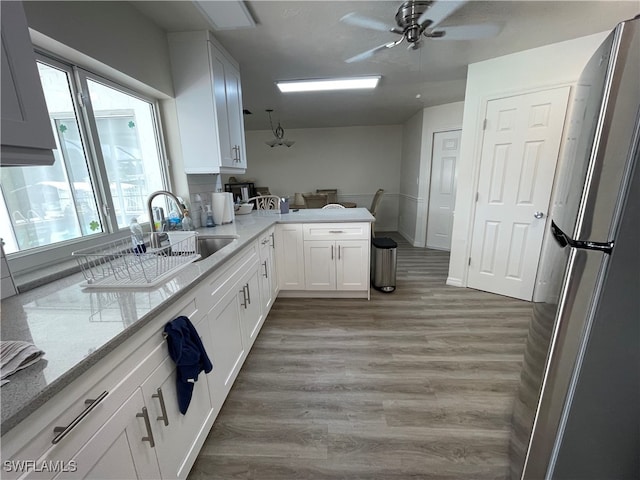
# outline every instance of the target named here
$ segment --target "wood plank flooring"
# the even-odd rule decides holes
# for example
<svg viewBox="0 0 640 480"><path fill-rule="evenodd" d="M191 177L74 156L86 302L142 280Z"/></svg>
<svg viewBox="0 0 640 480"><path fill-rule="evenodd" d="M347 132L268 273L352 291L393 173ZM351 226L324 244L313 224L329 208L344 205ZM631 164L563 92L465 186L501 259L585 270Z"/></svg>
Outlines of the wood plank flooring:
<svg viewBox="0 0 640 480"><path fill-rule="evenodd" d="M372 300L324 299L277 299L188 478L199 479L486 479L506 478L511 414L520 372L531 307L530 303L473 290L446 286L449 253L412 247L397 234L384 234L398 241L397 290L389 295L372 290Z"/></svg>

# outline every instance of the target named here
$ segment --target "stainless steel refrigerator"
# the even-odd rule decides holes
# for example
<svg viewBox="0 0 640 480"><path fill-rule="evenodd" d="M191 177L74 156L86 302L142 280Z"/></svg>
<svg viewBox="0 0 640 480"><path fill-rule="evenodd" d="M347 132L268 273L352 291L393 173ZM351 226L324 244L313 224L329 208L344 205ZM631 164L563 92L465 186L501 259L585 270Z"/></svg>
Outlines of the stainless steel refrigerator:
<svg viewBox="0 0 640 480"><path fill-rule="evenodd" d="M513 412L513 427L510 444L510 478L515 479L640 479L640 110L640 17L617 25L589 61L574 90L572 109L565 135L565 146L554 185L550 224L552 236L543 253L537 289L543 300L534 304L534 314L529 330L519 389Z"/></svg>

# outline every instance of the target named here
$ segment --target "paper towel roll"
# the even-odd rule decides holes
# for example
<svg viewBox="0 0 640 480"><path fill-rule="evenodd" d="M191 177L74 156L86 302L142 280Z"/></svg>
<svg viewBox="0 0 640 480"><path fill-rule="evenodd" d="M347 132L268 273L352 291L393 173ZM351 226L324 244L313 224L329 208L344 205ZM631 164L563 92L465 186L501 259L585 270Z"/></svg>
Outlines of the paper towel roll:
<svg viewBox="0 0 640 480"><path fill-rule="evenodd" d="M224 192L217 192L212 194L212 209L213 213L214 221L216 225L221 225L225 223L225 209L227 198Z"/></svg>

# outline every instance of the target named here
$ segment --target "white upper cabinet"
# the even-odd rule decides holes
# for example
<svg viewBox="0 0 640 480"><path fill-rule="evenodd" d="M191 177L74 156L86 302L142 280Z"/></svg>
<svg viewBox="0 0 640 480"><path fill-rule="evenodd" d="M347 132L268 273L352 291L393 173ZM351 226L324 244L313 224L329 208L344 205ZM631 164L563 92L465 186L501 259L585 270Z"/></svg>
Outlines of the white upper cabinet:
<svg viewBox="0 0 640 480"><path fill-rule="evenodd" d="M53 150L56 146L35 59L33 48L29 35L26 18L21 1L0 2L2 47L1 52L1 123L2 137L1 164L5 166L18 165L51 165L54 161Z"/></svg>
<svg viewBox="0 0 640 480"><path fill-rule="evenodd" d="M190 174L231 173L244 173L247 165L246 156L240 76L238 65L219 45L209 31L169 33L169 42L177 110L185 173Z"/></svg>

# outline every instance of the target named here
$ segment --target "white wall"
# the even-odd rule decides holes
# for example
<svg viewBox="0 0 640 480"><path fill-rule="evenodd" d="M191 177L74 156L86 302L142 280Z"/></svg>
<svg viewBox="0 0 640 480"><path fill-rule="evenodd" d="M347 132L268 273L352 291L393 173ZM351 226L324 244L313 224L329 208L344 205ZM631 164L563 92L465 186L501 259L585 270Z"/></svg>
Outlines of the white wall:
<svg viewBox="0 0 640 480"><path fill-rule="evenodd" d="M282 146L271 148L263 142L273 139L273 134L268 130L246 132L248 167L246 174L241 178L255 180L256 186L268 186L273 194L293 197L294 193L314 192L317 188L337 188L339 200L356 202L359 207L369 207L375 192L379 187L386 190L378 210L376 231L397 231L398 194L400 177L402 125L355 127L303 129L285 129L285 138L297 142L290 148ZM224 183L229 176L223 176Z"/></svg>
<svg viewBox="0 0 640 480"><path fill-rule="evenodd" d="M422 154L420 159L419 188L419 193L418 197L423 201L423 206L418 210L418 214L416 220L416 235L414 241L414 246L419 246L426 247L426 238L428 219L429 201L433 147L433 139L434 133L452 130L461 129L463 117L464 102L457 102L433 107L424 109L423 116L423 143Z"/></svg>
<svg viewBox="0 0 640 480"><path fill-rule="evenodd" d="M422 155L423 139L423 119L424 115L423 110L417 113L403 124L402 152L400 181L398 231L401 235L411 243L415 245L416 223L418 209L422 208L423 201L419 197L420 160Z"/></svg>
<svg viewBox="0 0 640 480"><path fill-rule="evenodd" d="M75 1L67 2L35 1L25 1L24 5L29 27L60 44L40 45L42 39L35 38L34 43L69 57L74 52L89 58L69 58L74 61L93 61L85 67L104 69L96 72L108 75L116 81L120 81L120 75L124 74L125 80L150 87L155 91L148 93L165 98L173 96L173 86L171 75L167 38L165 32L127 2Z"/></svg>
<svg viewBox="0 0 640 480"><path fill-rule="evenodd" d="M189 188L184 170L175 103L168 45L167 34L127 2L74 1L70 2L30 1L24 4L33 44L133 89L160 100L160 115L164 128L165 143L171 179L171 189L183 198L188 199Z"/></svg>
<svg viewBox="0 0 640 480"><path fill-rule="evenodd" d="M453 103L426 108L407 121L403 126L403 145L400 186L399 217L398 232L416 247L425 247L428 216L430 180L433 149L433 133L438 132L460 129L462 125L464 102Z"/></svg>
<svg viewBox="0 0 640 480"><path fill-rule="evenodd" d="M609 32L605 32L525 51L469 65L465 98L460 158L457 168L457 190L448 284L466 287L468 268L468 259L472 234L472 228L474 213L474 194L476 190L482 138L482 124L488 101L496 98L564 85L574 84L590 57Z"/></svg>

